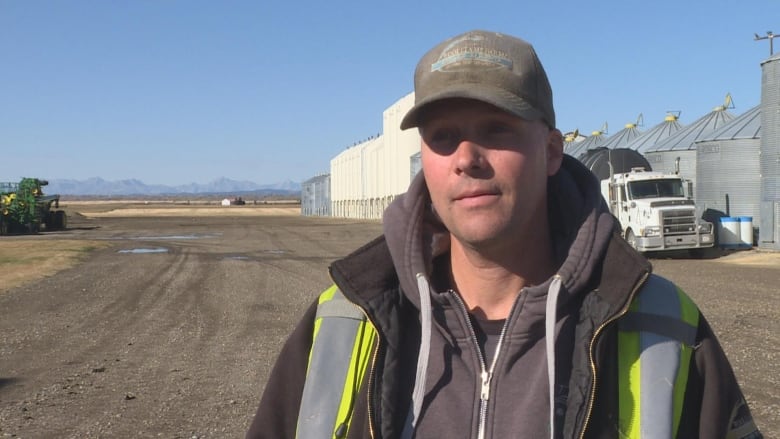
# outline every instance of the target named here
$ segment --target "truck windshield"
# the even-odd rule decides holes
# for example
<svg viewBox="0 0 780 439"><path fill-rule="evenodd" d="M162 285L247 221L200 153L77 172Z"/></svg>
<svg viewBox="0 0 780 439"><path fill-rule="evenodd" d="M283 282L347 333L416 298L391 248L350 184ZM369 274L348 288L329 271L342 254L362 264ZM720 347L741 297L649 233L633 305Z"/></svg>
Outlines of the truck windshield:
<svg viewBox="0 0 780 439"><path fill-rule="evenodd" d="M634 181L628 183L629 199L660 198L658 197L678 197L683 198L684 194L682 180L678 179L653 179L655 180Z"/></svg>

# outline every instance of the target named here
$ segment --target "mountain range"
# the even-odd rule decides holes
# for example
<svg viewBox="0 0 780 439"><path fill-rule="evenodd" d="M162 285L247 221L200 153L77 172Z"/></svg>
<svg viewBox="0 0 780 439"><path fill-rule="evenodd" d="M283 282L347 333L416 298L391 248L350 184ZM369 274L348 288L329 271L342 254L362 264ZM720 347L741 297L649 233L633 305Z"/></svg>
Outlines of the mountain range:
<svg viewBox="0 0 780 439"><path fill-rule="evenodd" d="M248 181L237 181L222 177L206 184L194 183L173 186L167 185L148 185L139 180L135 179L108 181L98 177L94 177L84 180L60 179L50 179L48 185L43 192L47 194L74 195L105 196L126 195L188 195L224 194L233 195L244 194L281 195L299 195L301 188L301 184L289 180L279 183L263 185Z"/></svg>

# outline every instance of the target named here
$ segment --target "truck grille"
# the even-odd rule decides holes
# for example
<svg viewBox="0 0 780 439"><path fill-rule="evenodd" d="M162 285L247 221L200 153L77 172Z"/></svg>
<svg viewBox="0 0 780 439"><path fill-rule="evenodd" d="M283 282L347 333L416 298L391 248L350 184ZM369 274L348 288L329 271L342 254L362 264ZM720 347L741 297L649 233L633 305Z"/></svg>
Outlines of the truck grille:
<svg viewBox="0 0 780 439"><path fill-rule="evenodd" d="M670 210L662 211L661 213L663 228L663 234L667 236L672 235L689 234L695 232L696 228L695 214L694 210L685 209L683 210Z"/></svg>

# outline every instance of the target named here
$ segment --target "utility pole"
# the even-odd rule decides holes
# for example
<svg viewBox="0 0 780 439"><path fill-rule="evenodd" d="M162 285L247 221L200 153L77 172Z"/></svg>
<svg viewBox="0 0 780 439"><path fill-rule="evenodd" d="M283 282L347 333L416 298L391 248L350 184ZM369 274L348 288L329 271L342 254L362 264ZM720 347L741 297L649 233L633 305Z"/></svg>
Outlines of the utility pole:
<svg viewBox="0 0 780 439"><path fill-rule="evenodd" d="M767 36L761 37L760 38L758 34L754 34L754 41L763 40L768 39L770 44L770 58L773 54L773 39L779 35L774 35L772 31L767 31Z"/></svg>

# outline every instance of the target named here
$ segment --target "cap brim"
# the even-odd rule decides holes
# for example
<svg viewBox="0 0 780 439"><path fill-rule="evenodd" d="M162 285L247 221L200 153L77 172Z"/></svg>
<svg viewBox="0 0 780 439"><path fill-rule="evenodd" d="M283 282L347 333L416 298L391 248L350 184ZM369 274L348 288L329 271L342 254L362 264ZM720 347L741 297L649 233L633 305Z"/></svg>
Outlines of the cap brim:
<svg viewBox="0 0 780 439"><path fill-rule="evenodd" d="M404 130L419 126L424 109L432 104L443 100L460 98L477 100L494 106L511 114L527 120L535 120L544 119L543 113L537 110L523 99L502 89L481 84L466 84L458 87L449 87L445 90L428 96L416 103L406 114L401 122L400 129Z"/></svg>

